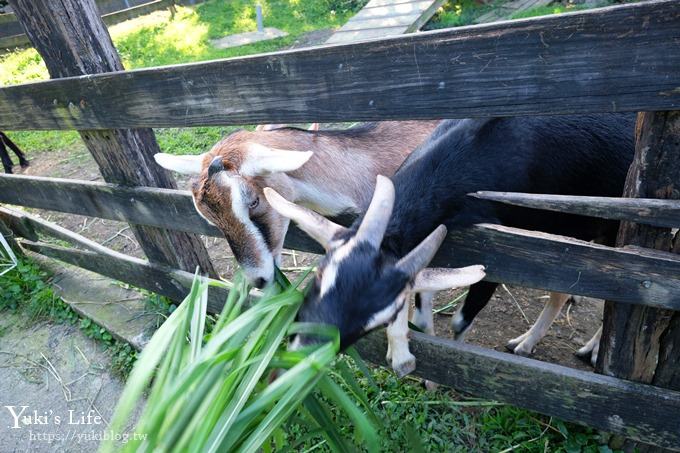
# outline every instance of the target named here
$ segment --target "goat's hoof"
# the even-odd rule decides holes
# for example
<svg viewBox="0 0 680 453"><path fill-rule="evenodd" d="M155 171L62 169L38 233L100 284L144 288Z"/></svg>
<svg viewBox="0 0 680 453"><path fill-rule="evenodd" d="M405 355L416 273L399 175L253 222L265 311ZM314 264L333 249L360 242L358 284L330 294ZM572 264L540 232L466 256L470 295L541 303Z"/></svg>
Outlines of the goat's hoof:
<svg viewBox="0 0 680 453"><path fill-rule="evenodd" d="M428 391L436 391L439 386L439 384L429 380L423 380L423 384L424 388Z"/></svg>
<svg viewBox="0 0 680 453"><path fill-rule="evenodd" d="M575 355L579 358L590 363L594 367L596 366L599 350L599 344L595 345L597 346L592 347L589 345L584 346L575 352Z"/></svg>
<svg viewBox="0 0 680 453"><path fill-rule="evenodd" d="M517 347L522 343L524 342L528 335L528 332L525 332L525 333L515 338L508 341L505 348L512 352L514 352Z"/></svg>
<svg viewBox="0 0 680 453"><path fill-rule="evenodd" d="M20 162L20 166L23 168L29 167L30 165L29 161L25 160L27 161L24 161Z"/></svg>
<svg viewBox="0 0 680 453"><path fill-rule="evenodd" d="M395 372L399 378L401 378L409 374L415 370L416 366L416 361L415 356L409 353L408 356L405 356L404 360L396 361L392 361L392 367Z"/></svg>
<svg viewBox="0 0 680 453"><path fill-rule="evenodd" d="M506 346L507 348L513 352L513 354L520 356L527 357L531 356L535 347L523 341L513 346L510 341Z"/></svg>
<svg viewBox="0 0 680 453"><path fill-rule="evenodd" d="M582 359L585 359L590 358L593 350L586 345L576 351L574 354L578 357Z"/></svg>

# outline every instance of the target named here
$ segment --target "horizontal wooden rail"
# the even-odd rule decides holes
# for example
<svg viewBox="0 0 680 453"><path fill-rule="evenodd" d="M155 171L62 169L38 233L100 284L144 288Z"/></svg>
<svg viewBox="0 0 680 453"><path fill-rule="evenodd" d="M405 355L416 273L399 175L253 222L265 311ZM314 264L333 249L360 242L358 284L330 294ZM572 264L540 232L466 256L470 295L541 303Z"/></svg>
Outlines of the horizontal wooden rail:
<svg viewBox="0 0 680 453"><path fill-rule="evenodd" d="M438 266L455 267L472 264L485 264L488 280L619 301L680 310L680 259L677 255L640 249L612 248L565 237L493 225L478 225L471 228L452 231L432 264ZM221 232L208 224L195 211L189 193L165 189L147 188L126 188L108 184L0 174L0 203L5 203L180 230L221 237ZM286 248L317 253L322 251L308 236L292 226L285 241Z"/></svg>
<svg viewBox="0 0 680 453"><path fill-rule="evenodd" d="M622 220L662 227L676 228L680 226L680 200L672 200L633 198L594 197L558 195L480 191L469 195L478 198L519 206L615 220Z"/></svg>
<svg viewBox="0 0 680 453"><path fill-rule="evenodd" d="M0 221L4 222L18 237L27 238L20 243L26 249L94 272L179 301L183 300L191 287L194 275L188 272L159 265L112 250L71 231L27 213L0 207ZM217 314L221 309L228 293L227 289L215 286L209 293L208 309ZM40 235L65 241L74 246L84 248L85 250L65 247L40 241ZM253 290L252 297L256 297L260 294L258 290Z"/></svg>
<svg viewBox="0 0 680 453"><path fill-rule="evenodd" d="M680 450L680 434L677 417L680 410L680 392L673 391L539 361L463 343L429 336L411 331L410 348L418 360L415 375L444 384L479 397L505 402L569 421L586 425L666 448ZM375 332L358 342L358 349L363 357L377 364L385 365L386 342L384 332Z"/></svg>
<svg viewBox="0 0 680 453"><path fill-rule="evenodd" d="M604 8L591 11L407 35L368 42L288 51L233 59L70 78L0 88L0 129L94 129L326 121L341 121L579 113L617 111L668 110L680 108L680 51L676 43L680 32L680 0L663 0Z"/></svg>

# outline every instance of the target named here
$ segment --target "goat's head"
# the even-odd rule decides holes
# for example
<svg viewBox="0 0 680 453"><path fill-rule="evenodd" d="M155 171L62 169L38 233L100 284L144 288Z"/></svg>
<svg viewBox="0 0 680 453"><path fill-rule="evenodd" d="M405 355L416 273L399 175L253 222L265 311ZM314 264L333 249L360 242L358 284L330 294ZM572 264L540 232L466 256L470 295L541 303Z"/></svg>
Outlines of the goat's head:
<svg viewBox="0 0 680 453"><path fill-rule="evenodd" d="M309 160L313 153L309 151L291 151L272 148L249 140L250 132L233 133L217 144L206 154L195 156L176 156L162 153L154 155L156 162L165 168L186 174L199 176L192 183L193 200L198 213L210 223L218 227L224 234L236 259L243 269L251 284L260 288L273 281L275 260L279 258L289 220L270 207L262 192L263 187L280 173L296 170Z"/></svg>
<svg viewBox="0 0 680 453"><path fill-rule="evenodd" d="M298 319L303 322L316 322L335 325L340 331L342 347L346 347L371 330L391 322L406 302L410 292L433 291L469 285L481 280L485 276L483 266L471 266L459 269L424 269L434 256L446 235L446 229L442 224L437 228L406 256L398 259L381 250L381 245L392 211L394 200L394 187L388 178L379 175L371 203L359 227L355 229L346 229L307 209L289 202L269 187L263 190L271 206L280 213L296 222L298 226L324 247L327 253L320 263L313 284L298 315ZM299 345L314 341L314 338L297 336L292 344Z"/></svg>

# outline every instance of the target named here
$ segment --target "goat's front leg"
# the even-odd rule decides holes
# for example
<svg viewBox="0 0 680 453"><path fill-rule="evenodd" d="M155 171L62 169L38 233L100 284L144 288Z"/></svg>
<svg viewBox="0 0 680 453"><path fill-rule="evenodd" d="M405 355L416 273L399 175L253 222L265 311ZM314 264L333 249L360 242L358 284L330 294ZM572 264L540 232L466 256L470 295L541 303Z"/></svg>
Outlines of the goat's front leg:
<svg viewBox="0 0 680 453"><path fill-rule="evenodd" d="M433 320L433 310L432 312L433 305L432 303L436 293L432 292L421 292L415 294L415 308L413 313L411 322L425 333L429 335L435 335Z"/></svg>
<svg viewBox="0 0 680 453"><path fill-rule="evenodd" d="M507 343L507 348L513 351L516 355L527 356L531 355L536 345L545 335L557 316L558 316L564 304L566 303L570 296L567 294L552 292L549 299L541 313L529 331Z"/></svg>
<svg viewBox="0 0 680 453"><path fill-rule="evenodd" d="M403 303L395 319L388 325L386 330L388 343L388 349L386 359L400 378L412 372L415 368L416 361L414 356L410 353L408 341L408 304Z"/></svg>

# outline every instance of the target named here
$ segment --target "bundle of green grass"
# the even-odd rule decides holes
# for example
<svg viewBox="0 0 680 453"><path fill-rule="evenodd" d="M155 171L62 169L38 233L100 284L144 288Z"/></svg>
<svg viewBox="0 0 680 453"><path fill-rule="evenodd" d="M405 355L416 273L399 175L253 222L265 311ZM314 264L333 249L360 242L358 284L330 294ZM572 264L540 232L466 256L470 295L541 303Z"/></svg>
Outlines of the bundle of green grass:
<svg viewBox="0 0 680 453"><path fill-rule="evenodd" d="M102 443L100 451L151 452L247 452L279 450L285 437L283 425L293 414L308 427L310 433L322 436L332 451L356 451L358 444L370 451L378 450L378 438L375 424L378 419L371 411L365 396L350 372L334 373L334 380L327 374L339 350L339 336L336 329L326 326L312 326L293 322L304 297L298 287L304 276L292 284L279 272L277 285L272 285L257 302L248 307L249 288L238 275L225 304L210 333L205 335L208 286L225 284L196 277L189 295L158 330L142 352L129 378L110 425L113 439ZM297 351L286 351L286 336L302 332L311 333L328 341ZM331 418L331 405L345 413L355 427L353 441L343 437ZM147 388L146 402L134 428L126 431Z"/></svg>

